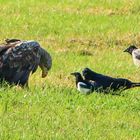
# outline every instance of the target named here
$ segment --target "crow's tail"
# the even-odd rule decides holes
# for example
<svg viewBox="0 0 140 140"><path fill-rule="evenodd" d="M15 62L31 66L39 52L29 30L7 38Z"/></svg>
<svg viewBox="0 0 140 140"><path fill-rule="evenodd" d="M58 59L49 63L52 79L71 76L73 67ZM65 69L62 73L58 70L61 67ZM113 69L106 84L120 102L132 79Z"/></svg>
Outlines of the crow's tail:
<svg viewBox="0 0 140 140"><path fill-rule="evenodd" d="M140 83L132 83L132 87L140 87Z"/></svg>

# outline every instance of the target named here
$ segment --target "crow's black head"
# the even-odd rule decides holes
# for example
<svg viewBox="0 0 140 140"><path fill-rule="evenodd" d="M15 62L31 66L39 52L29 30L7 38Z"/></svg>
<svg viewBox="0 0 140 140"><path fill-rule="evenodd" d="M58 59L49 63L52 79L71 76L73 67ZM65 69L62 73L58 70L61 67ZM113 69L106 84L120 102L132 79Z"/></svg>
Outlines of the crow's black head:
<svg viewBox="0 0 140 140"><path fill-rule="evenodd" d="M70 74L74 76L77 77L82 77L80 73L78 72L74 72Z"/></svg>
<svg viewBox="0 0 140 140"><path fill-rule="evenodd" d="M83 80L83 79L82 75L78 72L73 72L75 73L71 73L71 75L75 76L77 82L82 82Z"/></svg>
<svg viewBox="0 0 140 140"><path fill-rule="evenodd" d="M82 72L83 75L86 80L90 80L91 76L93 75L93 71L88 68L85 68Z"/></svg>
<svg viewBox="0 0 140 140"><path fill-rule="evenodd" d="M124 50L124 52L127 52L132 55L133 50L137 49L138 48L134 45L130 45L127 49Z"/></svg>

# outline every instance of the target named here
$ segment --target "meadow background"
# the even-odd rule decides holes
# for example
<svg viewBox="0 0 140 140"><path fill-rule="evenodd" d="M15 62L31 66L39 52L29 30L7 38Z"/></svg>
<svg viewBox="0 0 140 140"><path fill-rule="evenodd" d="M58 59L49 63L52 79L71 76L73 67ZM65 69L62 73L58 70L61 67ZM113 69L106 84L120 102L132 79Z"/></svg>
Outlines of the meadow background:
<svg viewBox="0 0 140 140"><path fill-rule="evenodd" d="M25 40L36 40L47 50L51 53L53 60L53 66L47 78L43 79L41 77L41 71L40 69L30 77L30 90L22 89L18 87L0 87L0 140L35 140L54 139L61 140L65 139L86 140L96 139L101 140L117 139L130 140L140 139L140 88L131 89L123 92L118 96L110 94L106 95L102 94L94 93L90 95L82 95L76 90L74 78L69 74L72 72L77 71L81 72L86 66L98 72L115 77L120 77L127 78L136 82L140 82L140 68L135 67L130 56L122 51L131 44L135 44L140 47L140 0L38 0L0 0L0 40L1 44L6 38L19 38Z"/></svg>

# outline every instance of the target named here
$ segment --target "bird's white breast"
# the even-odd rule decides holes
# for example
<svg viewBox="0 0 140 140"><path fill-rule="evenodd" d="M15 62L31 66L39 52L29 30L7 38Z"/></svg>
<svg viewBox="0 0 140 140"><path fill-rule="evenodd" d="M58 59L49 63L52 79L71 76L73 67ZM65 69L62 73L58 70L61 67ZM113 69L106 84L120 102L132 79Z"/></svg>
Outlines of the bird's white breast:
<svg viewBox="0 0 140 140"><path fill-rule="evenodd" d="M140 67L140 59L137 58L140 58L140 49L137 49L132 52L133 61L136 66Z"/></svg>
<svg viewBox="0 0 140 140"><path fill-rule="evenodd" d="M86 94L91 92L91 87L87 88L81 87L83 86L81 85L86 86L86 84L82 82L79 82L77 85L78 90L82 93Z"/></svg>

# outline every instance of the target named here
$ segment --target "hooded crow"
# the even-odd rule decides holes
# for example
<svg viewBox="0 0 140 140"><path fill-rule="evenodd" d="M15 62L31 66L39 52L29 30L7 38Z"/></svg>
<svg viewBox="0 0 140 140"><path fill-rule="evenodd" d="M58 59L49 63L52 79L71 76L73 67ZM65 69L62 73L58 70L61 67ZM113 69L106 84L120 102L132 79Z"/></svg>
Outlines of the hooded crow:
<svg viewBox="0 0 140 140"><path fill-rule="evenodd" d="M128 52L131 56L132 54L133 61L136 66L140 67L140 48L139 50L136 46L132 45L130 46L126 49L125 48L124 52Z"/></svg>
<svg viewBox="0 0 140 140"><path fill-rule="evenodd" d="M71 73L71 75L75 76L76 80L76 86L78 90L82 93L87 94L93 92L96 88L97 86L95 82L91 82L84 80L80 73L78 72L73 72L75 73Z"/></svg>
<svg viewBox="0 0 140 140"><path fill-rule="evenodd" d="M95 81L95 82L98 86L98 89L100 86L100 90L101 88L103 92L107 92L120 90L124 90L135 87L139 87L140 85L140 83L135 83L130 81L130 80L122 78L115 78L101 74L95 72L88 68L85 68L82 73L83 73L83 75L85 79L85 80L90 81L90 80Z"/></svg>

